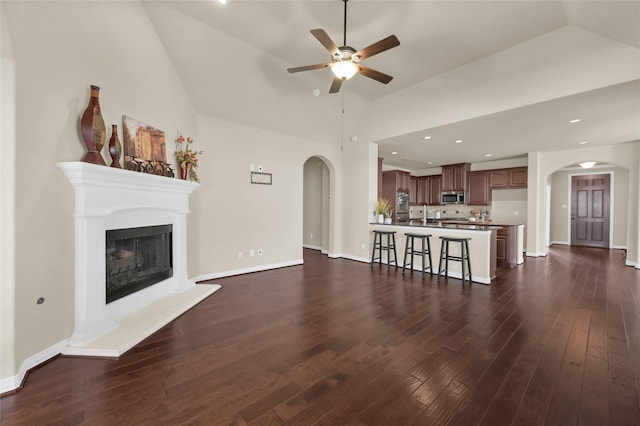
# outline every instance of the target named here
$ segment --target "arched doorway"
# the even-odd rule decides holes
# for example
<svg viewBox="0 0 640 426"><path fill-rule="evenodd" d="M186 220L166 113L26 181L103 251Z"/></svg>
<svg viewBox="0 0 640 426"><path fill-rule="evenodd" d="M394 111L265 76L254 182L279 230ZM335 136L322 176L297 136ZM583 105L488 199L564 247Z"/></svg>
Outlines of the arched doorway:
<svg viewBox="0 0 640 426"><path fill-rule="evenodd" d="M331 223L332 199L331 195L332 177L332 172L331 163L325 159L318 156L312 156L305 161L303 168L303 247L320 251L324 254L329 254L331 250Z"/></svg>
<svg viewBox="0 0 640 426"><path fill-rule="evenodd" d="M610 248L626 248L627 244L628 213L629 209L628 201L629 173L627 169L613 164L605 164L592 169L585 170L575 165L568 166L557 170L549 176L549 185L550 191L547 216L549 223L548 231L550 244L577 245ZM597 185L592 188L584 186L583 191L577 189L576 182L582 181L589 183L595 177L601 177L607 181L606 193L602 200L605 204L596 207L602 207L602 219L607 221L607 232L603 231L601 236L593 235L589 228L591 219L581 220L582 213L578 210L585 208L585 201L588 208L583 212L588 215L592 215L593 211L589 208L592 203L598 204L597 196L600 190ZM592 222L601 226L596 218ZM590 243L590 238L597 242Z"/></svg>

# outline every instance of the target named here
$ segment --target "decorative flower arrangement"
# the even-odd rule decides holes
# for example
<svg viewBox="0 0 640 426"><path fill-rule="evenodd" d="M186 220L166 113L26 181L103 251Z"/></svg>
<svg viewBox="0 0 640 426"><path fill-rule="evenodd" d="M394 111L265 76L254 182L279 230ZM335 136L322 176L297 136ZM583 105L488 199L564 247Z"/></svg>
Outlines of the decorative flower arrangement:
<svg viewBox="0 0 640 426"><path fill-rule="evenodd" d="M204 152L193 150L191 146L194 140L190 137L184 138L179 131L176 140L176 148L175 153L176 159L180 168L181 178L190 180L191 181L199 182L199 179L197 175L196 169L198 165L198 156Z"/></svg>
<svg viewBox="0 0 640 426"><path fill-rule="evenodd" d="M383 198L379 198L374 207L374 211L378 216L378 223L384 223L384 219L385 217L390 219L392 213L391 208L392 206L390 200Z"/></svg>

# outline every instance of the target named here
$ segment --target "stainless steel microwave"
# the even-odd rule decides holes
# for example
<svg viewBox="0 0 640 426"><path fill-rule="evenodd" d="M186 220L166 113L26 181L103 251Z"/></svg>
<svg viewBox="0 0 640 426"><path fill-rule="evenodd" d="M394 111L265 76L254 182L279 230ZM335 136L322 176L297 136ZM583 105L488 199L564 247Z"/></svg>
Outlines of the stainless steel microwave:
<svg viewBox="0 0 640 426"><path fill-rule="evenodd" d="M447 191L441 193L441 204L465 204L465 193L462 191Z"/></svg>

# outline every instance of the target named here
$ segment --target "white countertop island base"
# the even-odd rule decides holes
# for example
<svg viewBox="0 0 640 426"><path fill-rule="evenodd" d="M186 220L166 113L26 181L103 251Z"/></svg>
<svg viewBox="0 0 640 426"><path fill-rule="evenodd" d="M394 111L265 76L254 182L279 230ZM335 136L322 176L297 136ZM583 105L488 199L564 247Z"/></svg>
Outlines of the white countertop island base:
<svg viewBox="0 0 640 426"><path fill-rule="evenodd" d="M438 227L398 225L379 225L374 224L370 225L370 230L395 231L395 238L398 263L398 267L402 268L406 242L405 233L410 233L430 235L431 254L434 274L438 273L439 267L441 244L440 237L470 238L469 243L469 252L471 264L472 281L477 283L488 284L495 278L496 264L496 238L497 228L484 230L474 229L457 229ZM449 276L461 279L461 262L449 261ZM459 244L450 244L450 254L460 256ZM421 261L417 255L414 259L414 269L420 270ZM373 247L373 231L371 237L371 247ZM386 262L385 256L382 262Z"/></svg>

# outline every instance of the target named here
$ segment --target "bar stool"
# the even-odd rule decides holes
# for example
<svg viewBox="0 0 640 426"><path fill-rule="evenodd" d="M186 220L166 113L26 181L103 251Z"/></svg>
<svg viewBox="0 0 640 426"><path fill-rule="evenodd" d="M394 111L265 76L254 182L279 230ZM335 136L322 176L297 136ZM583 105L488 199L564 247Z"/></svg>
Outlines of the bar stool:
<svg viewBox="0 0 640 426"><path fill-rule="evenodd" d="M405 233L406 238L405 251L403 262L402 274L404 274L407 263L407 256L409 256L409 262L412 273L414 265L413 261L415 255L420 255L422 260L422 278L424 279L426 270L428 269L430 274L433 275L430 240L431 235L418 234L412 233ZM421 242L421 249L415 249L415 239L419 239ZM426 267L425 259L425 255L428 255L429 265Z"/></svg>
<svg viewBox="0 0 640 426"><path fill-rule="evenodd" d="M370 266L372 269L376 259L381 266L382 262L382 255L384 250L387 256L387 266L389 270L390 265L391 253L393 253L393 263L397 268L397 258L395 242L395 237L396 231L388 231L374 230L374 241ZM383 244L383 237L386 236L386 245ZM378 257L375 257L376 253L378 249Z"/></svg>
<svg viewBox="0 0 640 426"><path fill-rule="evenodd" d="M449 261L457 261L461 262L462 280L463 286L465 281L465 264L469 279L470 283L472 279L469 250L468 242L472 238L464 238L446 237L440 236L441 244L441 250L439 263L438 280L439 282L441 273L447 278L449 272L448 265ZM460 256L454 256L449 253L449 242L460 243ZM442 264L444 260L445 266L443 271Z"/></svg>

